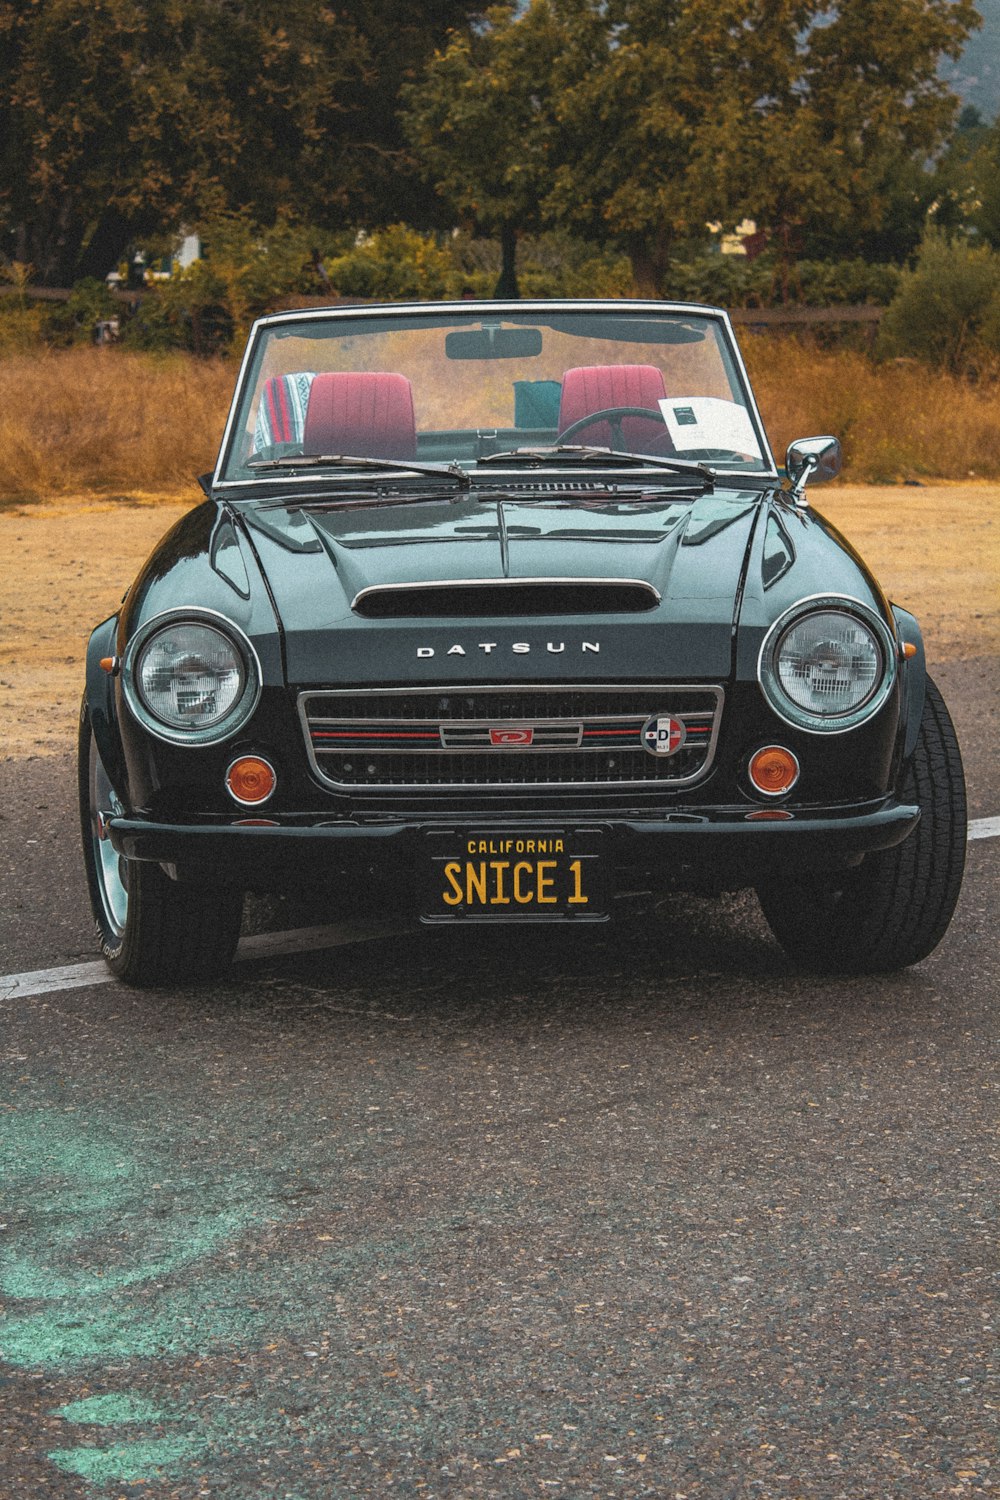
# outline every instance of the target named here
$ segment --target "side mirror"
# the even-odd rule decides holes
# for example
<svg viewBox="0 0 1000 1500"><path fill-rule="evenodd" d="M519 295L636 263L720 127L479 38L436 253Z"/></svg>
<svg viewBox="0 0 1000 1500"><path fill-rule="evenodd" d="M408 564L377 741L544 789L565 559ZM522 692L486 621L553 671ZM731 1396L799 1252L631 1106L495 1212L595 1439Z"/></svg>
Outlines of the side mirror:
<svg viewBox="0 0 1000 1500"><path fill-rule="evenodd" d="M803 505L807 503L804 498L805 485L811 480L822 482L833 479L840 473L842 465L842 450L839 440L831 435L795 440L787 449L785 465L787 475L792 484L791 495L796 504Z"/></svg>

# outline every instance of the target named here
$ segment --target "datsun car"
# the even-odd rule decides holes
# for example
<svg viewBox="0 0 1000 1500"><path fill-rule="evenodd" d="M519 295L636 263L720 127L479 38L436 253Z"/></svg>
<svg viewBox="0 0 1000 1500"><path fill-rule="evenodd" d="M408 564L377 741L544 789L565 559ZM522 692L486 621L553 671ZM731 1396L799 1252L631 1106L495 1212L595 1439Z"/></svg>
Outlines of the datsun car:
<svg viewBox="0 0 1000 1500"><path fill-rule="evenodd" d="M755 890L774 935L795 962L817 970L884 972L920 961L943 937L956 903L965 855L965 800L959 748L943 700L927 673L918 621L886 596L858 554L808 502L806 485L837 474L841 449L832 436L794 441L778 473L727 314L714 308L661 302L528 301L315 308L263 317L252 329L214 473L200 480L206 497L159 542L116 612L90 638L80 732L79 780L84 859L101 948L114 974L135 985L205 978L225 969L238 942L244 893L301 885L338 897L382 888L394 908L428 923L603 923L630 889Z"/></svg>

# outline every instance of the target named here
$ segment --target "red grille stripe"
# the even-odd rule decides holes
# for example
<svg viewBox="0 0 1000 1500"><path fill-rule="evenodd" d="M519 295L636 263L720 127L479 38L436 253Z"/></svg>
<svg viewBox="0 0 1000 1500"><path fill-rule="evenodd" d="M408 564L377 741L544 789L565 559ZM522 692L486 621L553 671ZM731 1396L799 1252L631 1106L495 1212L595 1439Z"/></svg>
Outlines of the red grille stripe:
<svg viewBox="0 0 1000 1500"><path fill-rule="evenodd" d="M354 730L350 731L312 731L313 740L320 739L344 738L353 740L364 739L410 739L439 740L439 734L435 732L393 732Z"/></svg>

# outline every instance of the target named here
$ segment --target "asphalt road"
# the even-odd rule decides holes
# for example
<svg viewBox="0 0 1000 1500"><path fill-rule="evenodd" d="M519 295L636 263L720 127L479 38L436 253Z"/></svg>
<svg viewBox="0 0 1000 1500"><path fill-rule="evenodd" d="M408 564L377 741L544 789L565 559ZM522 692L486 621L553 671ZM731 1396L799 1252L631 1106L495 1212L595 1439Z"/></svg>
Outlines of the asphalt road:
<svg viewBox="0 0 1000 1500"><path fill-rule="evenodd" d="M998 900L997 839L971 842L963 899L948 939L922 966L882 980L820 981L795 973L772 943L752 899L636 901L606 930L440 933L398 928L315 952L241 962L225 986L152 995L107 982L0 998L0 1497L315 1500L353 1496L647 1496L692 1500L962 1496L995 1490L1000 1473L996 1363ZM69 760L0 762L3 975L94 959L77 847ZM965 747L973 817L1000 814L998 667L986 660L937 668ZM318 912L256 907L257 924L307 926Z"/></svg>

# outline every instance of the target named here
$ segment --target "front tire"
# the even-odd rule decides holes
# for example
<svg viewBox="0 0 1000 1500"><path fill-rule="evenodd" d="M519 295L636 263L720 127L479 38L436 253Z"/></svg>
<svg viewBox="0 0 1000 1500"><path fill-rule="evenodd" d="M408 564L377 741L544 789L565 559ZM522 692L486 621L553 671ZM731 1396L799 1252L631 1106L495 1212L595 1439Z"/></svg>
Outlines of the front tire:
<svg viewBox="0 0 1000 1500"><path fill-rule="evenodd" d="M122 809L100 755L85 704L81 714L78 761L79 799L84 861L91 904L102 954L112 972L126 983L140 987L199 981L220 976L230 964L240 931L244 895L239 890L202 884L183 884L169 878L159 866L145 861L127 860L114 850L103 825Z"/></svg>
<svg viewBox="0 0 1000 1500"><path fill-rule="evenodd" d="M904 772L900 795L902 802L920 804L921 822L899 846L868 855L860 866L809 882L776 876L758 888L758 898L773 934L792 959L812 970L857 974L895 971L920 961L938 945L950 922L960 891L966 853L967 821L964 776L957 738L942 696L929 677L916 749Z"/></svg>

